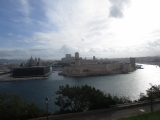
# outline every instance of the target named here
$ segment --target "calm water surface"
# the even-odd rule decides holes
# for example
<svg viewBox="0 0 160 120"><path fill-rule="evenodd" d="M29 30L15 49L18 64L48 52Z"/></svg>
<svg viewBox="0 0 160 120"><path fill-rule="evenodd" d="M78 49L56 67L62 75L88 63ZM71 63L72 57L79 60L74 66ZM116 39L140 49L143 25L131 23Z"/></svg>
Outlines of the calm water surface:
<svg viewBox="0 0 160 120"><path fill-rule="evenodd" d="M160 68L155 66L156 65L143 65L142 67L145 69L139 69L129 74L122 74L103 76L99 76L79 77L68 77L60 76L59 77L58 72L54 72L45 80L22 81L12 82L1 82L0 85L0 92L7 92L16 94L20 94L24 100L27 100L36 102L41 108L45 109L45 97L48 96L49 98L49 112L53 113L55 111L53 110L58 110L58 107L54 105L54 103L56 96L55 92L57 91L60 85L64 85L68 84L71 86L78 86L88 84L86 85L92 86L106 93L111 93L112 95L125 96L130 98L130 100L135 100L139 98L140 93L145 93L146 91L145 90L150 87L149 83L151 83L154 85L159 85L160 83Z"/></svg>

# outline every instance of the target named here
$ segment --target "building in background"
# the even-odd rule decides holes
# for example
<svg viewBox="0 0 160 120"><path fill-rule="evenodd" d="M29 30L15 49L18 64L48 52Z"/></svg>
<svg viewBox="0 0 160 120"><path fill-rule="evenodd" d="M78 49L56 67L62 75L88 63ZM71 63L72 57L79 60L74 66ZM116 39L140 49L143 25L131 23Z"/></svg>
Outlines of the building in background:
<svg viewBox="0 0 160 120"><path fill-rule="evenodd" d="M14 77L43 77L48 76L51 71L51 67L49 66L36 66L32 67L23 67L13 68L12 70L12 74L10 74Z"/></svg>
<svg viewBox="0 0 160 120"><path fill-rule="evenodd" d="M31 55L31 58L24 64L19 67L18 67L11 69L11 76L16 77L39 77L48 76L52 71L52 67L49 65L47 65L51 63L47 61L46 62L42 62L42 60L40 58L36 59L38 58L33 59ZM43 64L44 66L41 65Z"/></svg>
<svg viewBox="0 0 160 120"><path fill-rule="evenodd" d="M130 62L131 66L135 69L136 67L135 62L135 58L130 58Z"/></svg>
<svg viewBox="0 0 160 120"><path fill-rule="evenodd" d="M102 59L100 60L96 59L96 58L94 55L92 60L83 59L79 57L79 53L77 51L75 54L74 64L72 64L69 66L65 66L63 70L63 72L59 73L60 75L71 76L80 76L97 75L102 75L113 74L126 73L131 72L135 70L135 58L132 58L130 59L130 63L121 63L117 61L112 61L102 60Z"/></svg>
<svg viewBox="0 0 160 120"><path fill-rule="evenodd" d="M75 58L70 55L72 54L66 54L65 58L63 58L61 59L61 63L63 63L70 64L74 62Z"/></svg>
<svg viewBox="0 0 160 120"><path fill-rule="evenodd" d="M41 59L40 58L36 59L38 58L33 59L32 56L31 57L25 65L26 66L30 67L33 66L41 66Z"/></svg>

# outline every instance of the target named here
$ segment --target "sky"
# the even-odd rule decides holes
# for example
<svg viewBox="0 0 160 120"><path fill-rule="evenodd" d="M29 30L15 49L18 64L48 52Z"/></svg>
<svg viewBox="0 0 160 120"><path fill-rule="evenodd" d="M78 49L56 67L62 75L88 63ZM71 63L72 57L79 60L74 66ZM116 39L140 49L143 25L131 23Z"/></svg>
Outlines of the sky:
<svg viewBox="0 0 160 120"><path fill-rule="evenodd" d="M82 58L95 56L98 58L112 58L129 57L160 56L160 13L159 15L160 7L160 0L0 0L0 58L13 59L28 59L32 56L33 57L39 57L42 59L60 59L66 55L64 54L71 54L73 57L75 52L79 52L79 53Z"/></svg>

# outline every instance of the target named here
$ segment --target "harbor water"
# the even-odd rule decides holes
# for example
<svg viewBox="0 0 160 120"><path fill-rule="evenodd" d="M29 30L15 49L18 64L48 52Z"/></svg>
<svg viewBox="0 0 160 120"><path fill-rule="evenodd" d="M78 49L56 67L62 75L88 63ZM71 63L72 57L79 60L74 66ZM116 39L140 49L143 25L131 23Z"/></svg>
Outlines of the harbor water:
<svg viewBox="0 0 160 120"><path fill-rule="evenodd" d="M70 77L60 76L58 75L58 71L53 72L49 75L47 79L41 80L20 81L6 82L0 82L0 91L1 93L6 92L14 94L18 94L24 99L22 100L31 101L36 103L43 109L45 109L45 97L48 96L49 100L49 112L53 113L56 110L58 110L58 105L57 107L54 103L56 96L55 92L58 90L60 85L65 85L67 84L71 86L76 86L87 85L95 87L97 89L99 89L105 93L109 93L112 95L122 96L129 97L130 100L137 100L139 97L140 93L146 93L146 89L150 88L150 83L153 85L159 85L160 83L160 67L159 67L155 65L144 65L144 63L141 67L145 69L138 69L135 71L128 74L119 74L113 75L97 76L77 77Z"/></svg>

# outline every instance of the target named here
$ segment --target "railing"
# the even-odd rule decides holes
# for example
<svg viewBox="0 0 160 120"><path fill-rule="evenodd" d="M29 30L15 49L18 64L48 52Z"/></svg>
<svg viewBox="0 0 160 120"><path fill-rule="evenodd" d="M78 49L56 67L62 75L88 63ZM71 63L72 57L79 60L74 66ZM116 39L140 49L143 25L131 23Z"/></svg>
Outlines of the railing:
<svg viewBox="0 0 160 120"><path fill-rule="evenodd" d="M112 105L111 107L121 108L122 107L128 107L140 105L148 104L152 101L150 100L143 100L145 101L141 101L130 103L120 104ZM155 103L160 102L160 98L156 99L151 100L154 102L152 103Z"/></svg>
<svg viewBox="0 0 160 120"><path fill-rule="evenodd" d="M60 120L67 118L78 116L82 116L86 115L99 113L111 111L116 110L122 109L135 107L139 105L151 104L149 103L152 101L148 100L143 101L135 102L131 103L119 104L115 105L111 105L110 108L104 109L95 110L83 112L74 113L66 114L59 115L49 116L49 120L58 120L62 119ZM46 117L42 117L40 118L30 119L33 120L46 120ZM160 102L160 97L159 99L155 99L154 98L153 103L157 103Z"/></svg>

